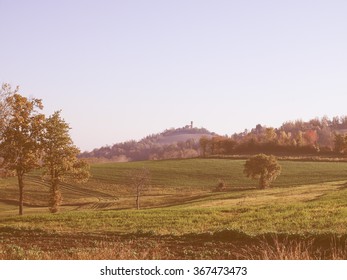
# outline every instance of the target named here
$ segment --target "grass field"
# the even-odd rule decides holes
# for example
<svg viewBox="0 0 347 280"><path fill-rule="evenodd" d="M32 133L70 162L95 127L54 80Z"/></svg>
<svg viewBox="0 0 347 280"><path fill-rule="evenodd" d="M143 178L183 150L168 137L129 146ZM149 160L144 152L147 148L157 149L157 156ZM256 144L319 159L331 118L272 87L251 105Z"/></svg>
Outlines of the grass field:
<svg viewBox="0 0 347 280"><path fill-rule="evenodd" d="M62 187L64 202L60 214L49 214L46 206L48 190L36 174L31 174L27 179L25 194L26 205L23 217L17 216L17 189L14 178L0 180L0 258L59 259L110 259L184 259L241 258L245 259L322 258L346 259L347 255L347 163L337 162L313 162L281 161L282 174L270 189L256 190L257 182L246 178L242 173L244 161L225 159L191 159L187 160L154 161L123 163L94 164L91 169L93 177L86 185L64 183ZM127 172L133 168L147 167L151 173L151 186L141 197L142 210L135 210L134 192L127 184ZM225 192L213 192L219 179L223 179L228 187ZM120 245L124 249L116 252ZM31 246L24 245L30 241Z"/></svg>

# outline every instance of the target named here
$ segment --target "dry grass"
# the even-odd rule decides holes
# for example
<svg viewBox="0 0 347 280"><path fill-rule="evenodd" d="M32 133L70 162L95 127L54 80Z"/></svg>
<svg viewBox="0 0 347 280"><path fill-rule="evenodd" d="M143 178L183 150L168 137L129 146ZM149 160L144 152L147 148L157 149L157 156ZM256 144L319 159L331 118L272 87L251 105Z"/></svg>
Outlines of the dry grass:
<svg viewBox="0 0 347 280"><path fill-rule="evenodd" d="M98 241L91 246L84 247L80 246L62 249L60 250L48 250L41 248L35 246L29 249L16 245L0 244L0 259L5 260L57 260L61 259L70 260L128 260L126 259L136 260L172 259L172 255L168 249L159 242L140 243L135 240L130 240L126 241L106 242Z"/></svg>
<svg viewBox="0 0 347 280"><path fill-rule="evenodd" d="M347 260L347 243L341 244L334 239L331 239L330 246L317 246L314 239L303 241L283 239L281 242L276 236L269 242L265 240L256 245L252 245L248 246L241 252L239 256L241 259L258 260L320 260L324 259L331 260Z"/></svg>

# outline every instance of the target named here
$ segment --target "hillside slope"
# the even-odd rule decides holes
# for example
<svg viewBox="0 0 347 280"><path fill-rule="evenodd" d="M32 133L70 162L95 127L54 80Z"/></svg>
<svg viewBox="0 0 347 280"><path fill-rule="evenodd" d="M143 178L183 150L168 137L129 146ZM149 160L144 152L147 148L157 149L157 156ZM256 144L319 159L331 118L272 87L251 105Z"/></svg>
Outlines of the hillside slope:
<svg viewBox="0 0 347 280"><path fill-rule="evenodd" d="M143 160L160 159L187 158L196 157L200 155L199 146L199 141L201 137L205 137L210 138L216 134L211 132L204 128L195 128L191 126L186 126L181 128L174 128L168 129L160 133L150 135L138 141L133 140L120 143L95 149L90 152L85 152L80 155L80 157L85 158L112 161L132 161Z"/></svg>

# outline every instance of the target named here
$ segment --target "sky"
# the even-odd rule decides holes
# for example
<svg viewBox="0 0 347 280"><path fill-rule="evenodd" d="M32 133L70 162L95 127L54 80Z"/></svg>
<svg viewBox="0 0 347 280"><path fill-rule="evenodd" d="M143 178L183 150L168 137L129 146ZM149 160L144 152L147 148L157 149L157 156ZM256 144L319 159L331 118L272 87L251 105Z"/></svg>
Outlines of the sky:
<svg viewBox="0 0 347 280"><path fill-rule="evenodd" d="M71 136L77 146L84 151L133 139L138 140L150 134L158 133L168 128L185 126L193 120L196 127L204 127L223 136L253 128L258 124L275 127L279 127L283 122L298 119L307 120L317 117L345 116L347 103L347 0L293 0L289 1L251 0L156 0L104 0L92 1L84 0L36 1L0 0L0 83L9 83L14 87L19 85L21 95L43 99L45 114L49 115L58 110L62 110L62 115L71 127Z"/></svg>

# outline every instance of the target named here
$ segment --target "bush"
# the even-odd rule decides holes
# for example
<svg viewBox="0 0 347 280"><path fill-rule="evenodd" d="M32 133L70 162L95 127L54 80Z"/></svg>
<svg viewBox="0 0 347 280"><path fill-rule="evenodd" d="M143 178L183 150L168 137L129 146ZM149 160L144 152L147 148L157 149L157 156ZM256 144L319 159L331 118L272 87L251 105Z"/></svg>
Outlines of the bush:
<svg viewBox="0 0 347 280"><path fill-rule="evenodd" d="M220 179L219 179L218 183L215 189L214 190L214 191L219 192L220 192L226 191L226 185L224 180Z"/></svg>

